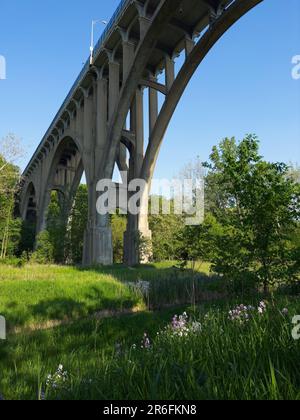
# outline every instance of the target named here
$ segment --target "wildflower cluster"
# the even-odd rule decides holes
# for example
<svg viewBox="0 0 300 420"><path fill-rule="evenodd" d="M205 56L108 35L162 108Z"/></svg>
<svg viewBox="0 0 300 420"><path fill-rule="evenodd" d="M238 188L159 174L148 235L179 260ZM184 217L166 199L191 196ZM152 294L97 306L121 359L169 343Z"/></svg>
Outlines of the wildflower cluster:
<svg viewBox="0 0 300 420"><path fill-rule="evenodd" d="M67 371L64 371L63 365L59 365L57 370L53 375L49 374L46 381L46 386L51 389L54 390L64 389L69 379Z"/></svg>
<svg viewBox="0 0 300 420"><path fill-rule="evenodd" d="M169 328L173 336L184 337L188 336L189 331L188 324L188 316L185 312L183 314L179 316L175 315L172 320L172 322Z"/></svg>
<svg viewBox="0 0 300 420"><path fill-rule="evenodd" d="M250 305L248 306L242 304L237 306L233 309L229 311L229 320L238 322L238 323L242 324L249 321L254 315L256 312L256 308ZM260 301L258 308L257 307L257 312L259 315L263 315L267 310L267 305L263 300L261 303Z"/></svg>
<svg viewBox="0 0 300 420"><path fill-rule="evenodd" d="M143 349L147 349L148 351L151 347L151 342L149 337L147 333L144 333L143 339L141 343L141 348Z"/></svg>
<svg viewBox="0 0 300 420"><path fill-rule="evenodd" d="M250 313L253 312L254 308L250 306L248 307L242 304L229 311L229 319L232 321L236 321L242 324L245 322L248 322L250 318Z"/></svg>
<svg viewBox="0 0 300 420"><path fill-rule="evenodd" d="M267 306L265 302L263 301L261 302L260 303L258 308L258 312L261 316L262 315L267 311Z"/></svg>
<svg viewBox="0 0 300 420"><path fill-rule="evenodd" d="M168 335L172 337L187 337L190 335L199 333L202 329L202 325L198 322L189 320L187 313L183 313L181 316L175 315L172 320L171 324L166 327L165 330L160 333L157 334L159 335Z"/></svg>

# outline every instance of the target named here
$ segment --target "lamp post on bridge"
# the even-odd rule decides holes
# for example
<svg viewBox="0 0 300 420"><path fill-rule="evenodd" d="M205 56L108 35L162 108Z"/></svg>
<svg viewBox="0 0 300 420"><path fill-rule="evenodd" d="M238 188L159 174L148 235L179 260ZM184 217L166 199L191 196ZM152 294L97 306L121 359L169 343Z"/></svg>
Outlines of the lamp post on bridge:
<svg viewBox="0 0 300 420"><path fill-rule="evenodd" d="M108 22L106 20L102 20L100 19L98 20L94 20L92 21L91 32L91 37L90 54L90 65L94 64L93 63L94 44L94 28L96 24L101 23L106 26Z"/></svg>

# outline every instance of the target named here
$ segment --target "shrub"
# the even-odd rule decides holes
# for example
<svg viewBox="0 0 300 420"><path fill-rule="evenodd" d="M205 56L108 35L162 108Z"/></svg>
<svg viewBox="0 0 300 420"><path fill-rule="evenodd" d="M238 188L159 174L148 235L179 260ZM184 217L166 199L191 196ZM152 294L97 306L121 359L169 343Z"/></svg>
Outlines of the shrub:
<svg viewBox="0 0 300 420"><path fill-rule="evenodd" d="M35 252L32 254L31 261L32 262L40 264L46 264L53 263L54 259L54 248L50 238L50 235L48 231L42 231L37 237L37 243Z"/></svg>

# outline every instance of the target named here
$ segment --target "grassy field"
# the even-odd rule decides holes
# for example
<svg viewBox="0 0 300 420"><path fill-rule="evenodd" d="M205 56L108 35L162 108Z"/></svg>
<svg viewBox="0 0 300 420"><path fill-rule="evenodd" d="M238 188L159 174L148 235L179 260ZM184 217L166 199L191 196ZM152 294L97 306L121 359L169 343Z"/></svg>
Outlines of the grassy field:
<svg viewBox="0 0 300 420"><path fill-rule="evenodd" d="M180 304L179 293L183 300L190 298L190 286L197 283L197 299L201 299L210 290L215 290L217 281L201 272L193 281L189 271L180 272L170 263L130 270L120 267L86 271L68 267L50 267L0 268L0 314L8 316L9 323L25 330L17 334L9 333L7 341L0 341L0 398L11 399L168 399L300 399L300 342L292 338L292 317L300 313L300 297L276 296L260 305L261 297L242 300L231 298L202 302L196 305ZM178 306L154 311L147 309L147 300L125 283L139 280L148 281L156 291L151 298L166 292L166 298L160 297L161 306L175 295ZM105 308L115 308L115 304L118 309L139 307L140 312L102 319L87 316ZM73 322L52 328L28 332L25 327L43 321L52 320L53 316ZM42 303L47 302L47 311L33 310ZM187 311L189 318L173 318ZM242 303L248 308L235 308ZM176 292L166 290L173 285Z"/></svg>
<svg viewBox="0 0 300 420"><path fill-rule="evenodd" d="M185 304L193 301L193 291L198 301L202 298L203 284L213 287L213 278L208 277L208 265L203 266L204 274L198 273L195 279L189 272L176 269L171 262L130 269L120 266L86 270L74 267L46 266L33 266L29 265L22 268L0 266L0 314L6 317L9 329L40 326L45 323L83 318L101 311L119 311L130 310L135 311L143 309L147 306L155 306L156 308L170 304ZM139 288L131 287L139 281L148 282L151 286L147 296L141 292Z"/></svg>

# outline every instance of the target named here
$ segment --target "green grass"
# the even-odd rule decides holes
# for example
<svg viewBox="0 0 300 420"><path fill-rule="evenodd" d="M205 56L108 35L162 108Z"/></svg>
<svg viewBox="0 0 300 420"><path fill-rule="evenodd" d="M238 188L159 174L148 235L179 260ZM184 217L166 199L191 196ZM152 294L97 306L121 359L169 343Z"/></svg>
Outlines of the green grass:
<svg viewBox="0 0 300 420"><path fill-rule="evenodd" d="M0 395L7 399L38 399L45 391L47 399L126 399L130 400L153 399L181 400L190 399L300 399L300 342L292 339L292 317L300 313L300 297L276 295L263 316L256 315L247 323L241 325L228 319L228 311L240 303L258 305L260 296L244 301L231 298L221 299L222 280L208 275L209 265L201 266L195 275L188 270L174 269L174 263L170 262L129 269L121 266L84 270L76 267L40 266L27 266L20 268L0 266L0 314L6 317L9 327L8 339L0 342ZM202 330L187 337L174 337L170 332L158 335L170 322L175 313L180 314L185 310L202 325ZM68 372L67 381L54 389L46 384L48 375L53 374L61 363ZM102 319L91 316L94 312L132 310L137 307L141 312ZM144 297L125 283L139 281L149 281L151 289L149 297ZM146 331L151 340L151 349L141 349L141 341ZM27 327L47 326L52 328L30 331ZM69 321L53 329L54 320ZM281 310L287 306L290 315L282 315ZM21 332L17 334L12 333L16 326ZM147 303L156 311L147 310ZM190 305L195 299L199 305Z"/></svg>
<svg viewBox="0 0 300 420"><path fill-rule="evenodd" d="M0 276L0 313L6 318L9 328L31 326L53 320L65 320L85 317L98 311L109 310L119 311L144 306L142 297L132 291L125 285L109 274L103 274L92 271L82 271L72 267L42 266L27 266L23 268L1 267Z"/></svg>
<svg viewBox="0 0 300 420"><path fill-rule="evenodd" d="M157 335L170 321L174 313L173 308L155 313L147 312L99 321L87 320L50 330L8 337L8 341L0 343L0 392L6 399L37 399L43 391L48 399L168 399L300 399L300 342L292 340L292 316L300 312L299 299L281 298L273 306L269 302L267 313L261 317L257 315L247 324L241 325L228 320L228 310L239 302L207 304L199 307L195 313L191 308L179 308L176 312L185 310L202 323L202 331L185 338L175 337L165 333L161 338ZM48 374L54 374L59 364L63 364L68 373L68 381L54 390L45 385ZM140 349L140 343L145 331L150 335L152 346L150 350ZM290 316L284 316L279 312L284 307L288 307ZM131 348L133 344L137 345L136 349Z"/></svg>
<svg viewBox="0 0 300 420"><path fill-rule="evenodd" d="M48 322L83 318L100 311L109 310L119 311L145 307L145 303L157 307L173 304L188 303L192 301L193 277L189 271L183 271L173 267L174 263L171 262L129 269L122 266L84 270L76 267L48 266L27 266L19 268L0 265L0 314L5 316L9 328L31 327ZM139 280L147 281L151 284L150 295L144 300L140 293L125 284L129 282L135 282ZM201 299L204 282L207 286L213 281L204 273L198 273L196 280L196 288L197 300Z"/></svg>

